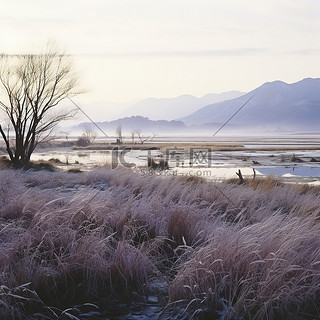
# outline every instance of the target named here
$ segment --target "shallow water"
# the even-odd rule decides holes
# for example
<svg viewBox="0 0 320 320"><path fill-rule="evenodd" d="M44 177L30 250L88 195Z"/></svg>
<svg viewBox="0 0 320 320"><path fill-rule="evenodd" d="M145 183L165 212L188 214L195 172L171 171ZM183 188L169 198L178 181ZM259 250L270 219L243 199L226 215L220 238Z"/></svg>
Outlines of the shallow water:
<svg viewBox="0 0 320 320"><path fill-rule="evenodd" d="M72 314L84 320L137 320L155 320L159 318L164 308L159 306L144 304L121 304L108 307L102 311L98 310L94 310L90 311L84 313L75 309Z"/></svg>
<svg viewBox="0 0 320 320"><path fill-rule="evenodd" d="M45 150L41 152L35 152L32 156L32 160L45 160L56 159L56 165L63 170L75 169L79 169L83 171L90 170L94 167L114 163L114 167L122 163L127 166L132 166L133 169L144 175L154 175L154 174L166 176L176 175L183 176L194 176L203 177L207 179L219 180L233 178L237 178L236 172L240 169L243 175L249 177L253 177L253 169L255 169L257 176L265 176L270 174L287 179L304 182L320 183L320 155L320 150L285 150L279 147L279 150L267 151L244 150L236 151L210 151L209 149L195 150L192 154L189 149L179 148L176 150L170 149L164 152L156 150L134 150L122 152L116 154L111 150L74 150L70 148L57 149ZM157 170L150 172L147 167L147 157L152 157L158 162L162 159L168 159L169 169L164 171ZM312 158L316 159L318 162L309 162Z"/></svg>
<svg viewBox="0 0 320 320"><path fill-rule="evenodd" d="M257 168L257 169L261 174L268 175L272 174L278 176L297 176L302 177L319 178L320 176L320 167L302 166L301 164L300 166L284 167L267 167Z"/></svg>

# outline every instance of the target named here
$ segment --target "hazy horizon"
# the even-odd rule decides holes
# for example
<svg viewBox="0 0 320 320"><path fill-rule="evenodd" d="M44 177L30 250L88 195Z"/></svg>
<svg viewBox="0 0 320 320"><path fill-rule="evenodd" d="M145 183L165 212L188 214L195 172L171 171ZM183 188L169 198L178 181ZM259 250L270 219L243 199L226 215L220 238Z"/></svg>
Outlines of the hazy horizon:
<svg viewBox="0 0 320 320"><path fill-rule="evenodd" d="M104 1L100 0L63 1L47 2L32 0L25 2L14 0L1 4L1 25L0 32L2 53L19 53L43 51L48 41L55 41L60 48L73 56L76 69L79 73L82 86L88 92L76 98L79 102L88 103L107 101L120 103L149 97L168 98L188 94L199 97L209 93L218 93L234 90L247 92L269 81L279 80L292 83L307 77L318 77L320 72L319 56L320 48L320 19L320 3L314 0L299 2L291 0L240 1L177 0L154 2L143 0Z"/></svg>

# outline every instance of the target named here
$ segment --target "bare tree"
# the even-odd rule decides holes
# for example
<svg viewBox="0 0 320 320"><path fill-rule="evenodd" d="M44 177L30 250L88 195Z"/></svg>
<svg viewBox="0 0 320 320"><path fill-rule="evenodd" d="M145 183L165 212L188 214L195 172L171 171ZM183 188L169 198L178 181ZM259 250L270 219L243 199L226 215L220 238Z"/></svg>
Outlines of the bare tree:
<svg viewBox="0 0 320 320"><path fill-rule="evenodd" d="M146 138L142 135L142 131L140 129L136 129L138 130L135 130L135 132L137 136L140 141L141 145L142 144L148 139Z"/></svg>
<svg viewBox="0 0 320 320"><path fill-rule="evenodd" d="M136 131L134 130L132 131L131 132L131 136L132 144L136 143L135 142L135 139Z"/></svg>
<svg viewBox="0 0 320 320"><path fill-rule="evenodd" d="M122 144L123 142L122 129L121 125L119 125L116 130L116 138L117 144Z"/></svg>
<svg viewBox="0 0 320 320"><path fill-rule="evenodd" d="M152 136L145 137L142 135L142 131L140 130L135 130L135 132L139 139L141 144L142 144L147 141L149 140L151 141L155 138L156 134L154 133L152 133Z"/></svg>
<svg viewBox="0 0 320 320"><path fill-rule="evenodd" d="M67 130L63 131L60 132L60 133L65 136L66 141L66 145L69 146L70 142L69 144L69 136L71 132Z"/></svg>
<svg viewBox="0 0 320 320"><path fill-rule="evenodd" d="M89 144L93 143L97 136L97 134L95 130L93 129L93 125L91 124L87 124L87 123L83 125L83 129L84 131L83 135L89 142Z"/></svg>
<svg viewBox="0 0 320 320"><path fill-rule="evenodd" d="M74 110L58 110L56 105L63 100L76 94L75 89L77 87L78 79L77 75L74 73L71 61L69 56L62 54L51 48L48 48L46 53L35 55L31 54L25 55L0 55L0 110L10 122L13 128L14 134L14 146L10 146L10 138L0 124L0 133L6 145L6 149L12 163L16 165L22 165L30 161L31 155L40 142L49 137L54 127L62 120L67 119L75 114Z"/></svg>
<svg viewBox="0 0 320 320"><path fill-rule="evenodd" d="M149 137L150 141L153 141L157 134L153 132L152 131L152 136Z"/></svg>

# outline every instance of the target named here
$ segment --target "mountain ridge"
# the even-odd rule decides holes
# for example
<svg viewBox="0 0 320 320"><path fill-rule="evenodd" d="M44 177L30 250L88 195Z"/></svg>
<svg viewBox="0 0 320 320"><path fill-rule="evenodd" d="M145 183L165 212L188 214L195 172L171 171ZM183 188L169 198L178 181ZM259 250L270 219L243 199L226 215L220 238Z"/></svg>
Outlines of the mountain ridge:
<svg viewBox="0 0 320 320"><path fill-rule="evenodd" d="M229 123L235 125L242 127L249 126L253 128L260 128L284 130L303 129L307 124L315 128L320 118L320 78L306 78L295 83L289 84L279 80L265 83L241 97L230 100L208 105L185 117L176 119L182 121L187 125L204 125L213 122L225 123L230 117L236 113L239 108L251 98L247 104Z"/></svg>
<svg viewBox="0 0 320 320"><path fill-rule="evenodd" d="M320 132L320 78L306 78L297 82L289 84L283 81L278 80L265 83L251 91L236 98L227 100L217 103L206 105L200 108L196 111L186 116L170 120L163 119L157 120L150 119L144 115L124 117L111 121L96 122L109 134L114 134L116 129L121 125L123 132L131 133L134 130L140 130L145 133L170 134L211 134L228 122L223 128L223 132L228 133L269 133L308 132L312 131L316 132ZM192 95L183 95L175 98L181 99L181 97L189 99ZM75 128L79 131L84 124L82 123ZM168 99L158 99L159 102ZM154 98L148 98L153 101ZM240 108L245 104L244 108Z"/></svg>
<svg viewBox="0 0 320 320"><path fill-rule="evenodd" d="M176 97L170 98L152 98L152 97L144 99L129 107L123 112L118 116L123 117L128 117L137 115L141 115L149 118L153 120L173 120L186 114L193 112L197 110L203 106L212 103L219 102L235 98L245 94L244 92L237 91L233 90L233 91L224 92L219 94L213 93L209 93L199 98L188 94L184 94Z"/></svg>
<svg viewBox="0 0 320 320"><path fill-rule="evenodd" d="M96 125L109 135L114 135L117 129L121 127L123 134L131 134L132 131L139 131L145 133L152 133L152 132L157 134L162 133L171 133L188 130L188 128L183 122L176 120L166 121L168 120L151 120L147 117L139 116L133 116L129 117L126 117L115 120L109 121L95 122ZM91 122L85 122L73 127L72 126L72 131L76 131L79 132L84 131L85 126L90 126L94 131L95 129Z"/></svg>

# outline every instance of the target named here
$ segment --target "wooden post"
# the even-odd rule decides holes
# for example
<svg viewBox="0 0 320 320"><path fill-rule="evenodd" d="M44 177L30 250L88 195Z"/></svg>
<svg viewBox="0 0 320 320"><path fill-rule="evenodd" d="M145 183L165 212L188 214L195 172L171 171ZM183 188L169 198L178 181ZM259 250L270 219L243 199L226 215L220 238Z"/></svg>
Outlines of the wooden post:
<svg viewBox="0 0 320 320"><path fill-rule="evenodd" d="M236 173L239 178L239 184L243 184L244 182L244 181L240 168L237 173L236 171Z"/></svg>

